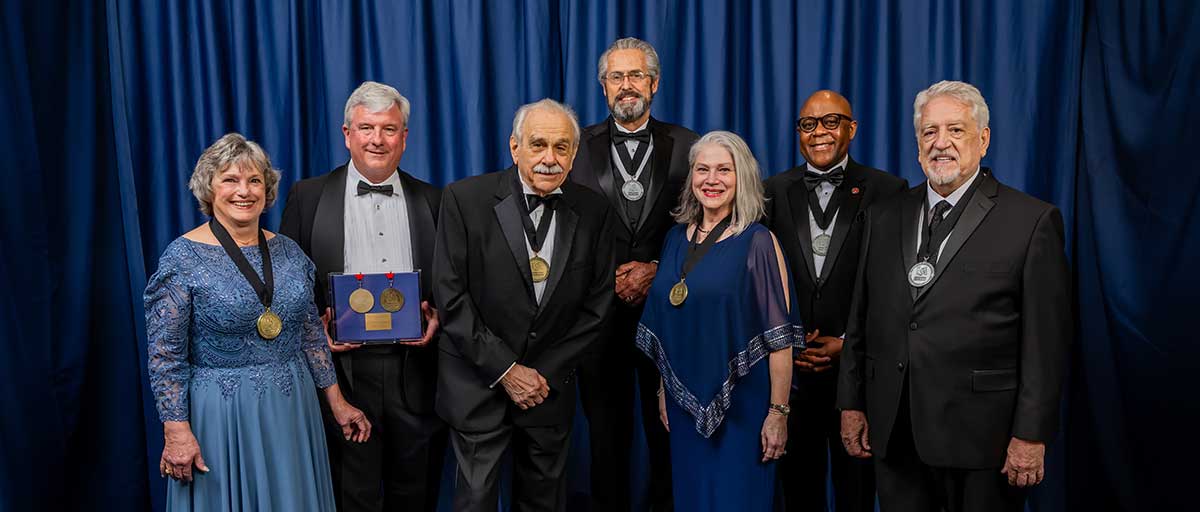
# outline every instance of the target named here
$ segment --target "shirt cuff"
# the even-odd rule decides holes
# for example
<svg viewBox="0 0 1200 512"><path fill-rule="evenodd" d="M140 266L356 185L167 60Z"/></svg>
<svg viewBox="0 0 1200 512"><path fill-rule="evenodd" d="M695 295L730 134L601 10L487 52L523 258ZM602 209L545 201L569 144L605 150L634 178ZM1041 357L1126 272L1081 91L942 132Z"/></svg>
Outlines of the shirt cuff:
<svg viewBox="0 0 1200 512"><path fill-rule="evenodd" d="M512 368L516 366L516 362L514 361L503 374L487 387L490 389L495 387L512 369Z"/></svg>

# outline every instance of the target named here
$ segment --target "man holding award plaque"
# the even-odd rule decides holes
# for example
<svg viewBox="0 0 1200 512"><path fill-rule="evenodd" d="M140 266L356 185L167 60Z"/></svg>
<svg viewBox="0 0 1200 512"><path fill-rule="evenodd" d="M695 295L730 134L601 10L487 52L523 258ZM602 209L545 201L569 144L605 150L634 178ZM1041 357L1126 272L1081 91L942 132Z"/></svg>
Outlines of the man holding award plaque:
<svg viewBox="0 0 1200 512"><path fill-rule="evenodd" d="M618 266L613 282L613 313L599 342L582 367L580 377L580 399L589 423L591 458L592 508L598 510L629 510L632 506L630 472L634 425L634 387L640 393L642 424L648 444L650 469L648 505L657 511L671 510L671 470L667 431L657 419L657 395L659 376L653 362L634 347L634 339L646 295L658 269L658 259L667 232L676 224L670 213L677 204L688 173L688 151L699 135L685 127L666 123L651 116L651 107L662 77L659 56L651 44L635 38L625 38L616 41L598 58L598 79L611 115L584 130L570 179L606 196L621 222L614 229L614 249Z"/></svg>
<svg viewBox="0 0 1200 512"><path fill-rule="evenodd" d="M520 107L515 116L509 145L515 165L506 170L465 179L445 188L435 254L434 293L440 308L443 330L440 342L437 412L449 423L458 467L454 508L459 511L495 511L498 505L501 458L511 448L513 464L513 510L562 511L565 506L564 472L575 405L575 377L580 358L597 339L601 325L610 311L614 266L612 232L616 219L604 197L566 179L578 146L579 128L573 112L566 106L548 99Z"/></svg>
<svg viewBox="0 0 1200 512"><path fill-rule="evenodd" d="M1067 349L1071 334L1070 288L1062 216L1057 208L1004 185L980 161L990 147L989 110L978 88L963 82L942 81L919 93L913 105L919 159L928 181L876 205L867 214L861 262L844 345L838 389L842 441L851 457L874 458L880 504L884 510L1021 511L1029 488L1043 480L1046 443L1055 437Z"/></svg>
<svg viewBox="0 0 1200 512"><path fill-rule="evenodd" d="M404 152L410 104L396 89L378 82L364 82L352 93L345 106L342 130L351 161L326 174L296 183L289 194L279 231L297 241L317 266L315 297L328 325L331 321L331 296L339 294L334 301L347 307L338 315L350 315L366 333L387 332L395 312L419 304L425 329L416 328L416 341L401 342L341 343L330 339L340 384L347 390L347 401L361 408L377 428L369 443L354 445L330 434L328 441L337 504L340 511L435 510L446 441L446 427L433 411L436 382L436 348L429 343L439 327L429 282L441 191L399 169L398 165ZM345 331L336 333L343 339L368 339ZM421 274L419 289L413 282L413 271Z"/></svg>
<svg viewBox="0 0 1200 512"><path fill-rule="evenodd" d="M907 190L906 180L861 164L849 156L849 148L858 128L849 101L835 91L823 90L812 94L801 107L795 129L804 163L765 181L767 225L775 233L788 260L796 289L799 309L809 335L808 348L796 355L790 407L802 413L789 416L788 450L779 463L785 507L789 511L826 510L826 469L831 469L836 506L839 511L874 511L874 473L869 463L849 457L841 444L839 414L835 407L837 371L855 279L862 235L862 214L872 204Z"/></svg>

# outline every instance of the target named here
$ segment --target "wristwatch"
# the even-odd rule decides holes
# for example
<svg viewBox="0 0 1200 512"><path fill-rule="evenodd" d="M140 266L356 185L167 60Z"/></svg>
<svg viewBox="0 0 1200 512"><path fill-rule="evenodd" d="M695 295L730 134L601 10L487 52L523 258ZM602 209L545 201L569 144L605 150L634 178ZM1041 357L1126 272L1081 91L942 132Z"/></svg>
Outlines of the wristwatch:
<svg viewBox="0 0 1200 512"><path fill-rule="evenodd" d="M769 405L769 411L774 411L785 417L789 415L791 410L789 404L775 404L773 403Z"/></svg>

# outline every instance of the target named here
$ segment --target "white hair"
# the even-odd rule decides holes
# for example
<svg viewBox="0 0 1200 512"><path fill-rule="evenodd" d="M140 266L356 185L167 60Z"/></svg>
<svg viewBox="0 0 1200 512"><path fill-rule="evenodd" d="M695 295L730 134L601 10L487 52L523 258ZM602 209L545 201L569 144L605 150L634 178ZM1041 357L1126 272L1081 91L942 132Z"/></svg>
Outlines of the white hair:
<svg viewBox="0 0 1200 512"><path fill-rule="evenodd" d="M657 53L653 46L643 40L631 37L616 40L600 57L598 63L598 73L597 78L603 85L608 69L608 57L614 51L618 50L633 49L642 51L646 55L647 73L652 79L657 79L660 75L660 61Z"/></svg>
<svg viewBox="0 0 1200 512"><path fill-rule="evenodd" d="M394 105L399 106L404 126L407 127L410 113L410 102L396 89L388 85L372 81L366 81L356 88L349 97L344 108L344 126L350 127L353 109L359 106L364 106L369 113L376 113L386 111Z"/></svg>
<svg viewBox="0 0 1200 512"><path fill-rule="evenodd" d="M247 164L262 174L266 191L265 204L268 209L273 205L277 196L280 173L272 167L269 157L259 145L238 133L229 133L220 138L205 150L199 158L188 183L189 188L198 201L200 211L207 216L212 216L212 203L214 195L212 185L213 177L236 164Z"/></svg>
<svg viewBox="0 0 1200 512"><path fill-rule="evenodd" d="M972 117L976 122L980 131L989 126L989 108L980 91L974 86L966 82L943 80L932 85L918 94L915 99L913 106L913 124L916 136L920 138L923 109L929 101L937 97L949 97L971 108Z"/></svg>
<svg viewBox="0 0 1200 512"><path fill-rule="evenodd" d="M569 106L551 99L547 98L539 101L523 105L517 110L513 121L511 137L519 142L522 141L523 131L523 124L528 114L536 110L546 110L563 114L569 119L572 129L573 140L572 141L572 147L578 147L581 134L581 130L576 113Z"/></svg>
<svg viewBox="0 0 1200 512"><path fill-rule="evenodd" d="M671 212L678 223L700 223L703 217L703 208L694 194L691 184L697 156L705 146L718 146L728 151L733 158L736 182L730 229L732 234L738 234L765 215L764 189L760 175L759 165L745 141L740 136L728 131L713 131L707 133L694 143L689 150L689 174L679 198L679 205Z"/></svg>

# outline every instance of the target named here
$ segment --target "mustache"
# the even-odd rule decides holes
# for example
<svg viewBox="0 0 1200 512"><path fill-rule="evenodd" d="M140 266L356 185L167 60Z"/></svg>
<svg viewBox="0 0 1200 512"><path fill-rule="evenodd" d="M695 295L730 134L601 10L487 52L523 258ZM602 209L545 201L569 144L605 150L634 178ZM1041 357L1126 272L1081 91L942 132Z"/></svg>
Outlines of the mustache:
<svg viewBox="0 0 1200 512"><path fill-rule="evenodd" d="M534 174L557 175L563 173L564 169L559 165L548 166L544 164L537 164L533 169Z"/></svg>
<svg viewBox="0 0 1200 512"><path fill-rule="evenodd" d="M616 100L619 101L629 97L639 98L640 99L644 99L641 93L635 90L624 91L620 93L616 96Z"/></svg>

